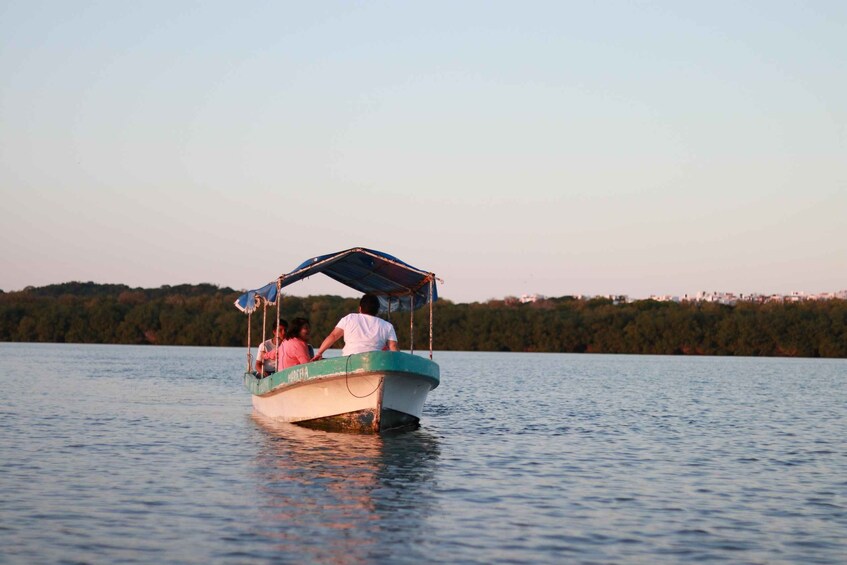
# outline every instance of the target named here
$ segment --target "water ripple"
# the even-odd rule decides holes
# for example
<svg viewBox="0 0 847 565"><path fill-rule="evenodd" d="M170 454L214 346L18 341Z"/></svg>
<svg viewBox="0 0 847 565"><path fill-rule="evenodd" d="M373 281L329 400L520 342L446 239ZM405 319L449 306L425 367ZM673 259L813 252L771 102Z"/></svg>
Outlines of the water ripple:
<svg viewBox="0 0 847 565"><path fill-rule="evenodd" d="M13 563L148 562L493 563L685 563L689 562L798 563L842 563L847 552L847 466L842 438L847 436L847 361L833 360L746 359L527 354L441 353L442 386L431 393L419 431L382 437L324 433L275 422L254 414L240 384L242 349L0 344L0 366L4 398L0 405L0 561Z"/></svg>

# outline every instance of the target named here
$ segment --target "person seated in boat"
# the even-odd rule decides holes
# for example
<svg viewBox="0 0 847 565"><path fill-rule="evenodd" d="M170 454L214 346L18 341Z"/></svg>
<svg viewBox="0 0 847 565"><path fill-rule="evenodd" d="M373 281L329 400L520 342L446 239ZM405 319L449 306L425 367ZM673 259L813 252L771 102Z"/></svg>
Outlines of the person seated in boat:
<svg viewBox="0 0 847 565"><path fill-rule="evenodd" d="M283 351L282 369L309 362L312 358L311 351L311 347L308 343L310 335L310 322L307 318L298 317L293 320L286 334Z"/></svg>
<svg viewBox="0 0 847 565"><path fill-rule="evenodd" d="M321 360L324 352L335 344L339 339L344 338L344 347L341 354L345 356L358 353L387 350L398 351L396 332L392 324L378 317L379 307L379 300L375 295L365 294L360 301L358 312L349 314L342 318L331 333L324 340L312 360Z"/></svg>
<svg viewBox="0 0 847 565"><path fill-rule="evenodd" d="M255 366L256 375L260 377L264 377L276 372L278 354L283 343L288 325L287 320L281 319L273 337L260 344L258 349Z"/></svg>

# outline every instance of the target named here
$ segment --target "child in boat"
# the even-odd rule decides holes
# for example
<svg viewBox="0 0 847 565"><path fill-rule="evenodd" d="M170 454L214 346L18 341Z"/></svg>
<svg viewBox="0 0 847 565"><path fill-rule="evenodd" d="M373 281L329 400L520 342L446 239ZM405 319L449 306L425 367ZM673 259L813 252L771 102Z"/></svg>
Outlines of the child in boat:
<svg viewBox="0 0 847 565"><path fill-rule="evenodd" d="M312 360L320 360L324 352L343 337L345 344L342 352L343 356L371 351L389 350L398 351L396 332L392 324L378 317L379 307L379 300L375 295L365 294L360 301L358 313L349 314L340 320L335 328L323 342Z"/></svg>
<svg viewBox="0 0 847 565"><path fill-rule="evenodd" d="M286 320L281 319L275 336L265 341L259 346L256 359L255 369L258 376L264 377L276 372L278 353L282 347L288 325Z"/></svg>

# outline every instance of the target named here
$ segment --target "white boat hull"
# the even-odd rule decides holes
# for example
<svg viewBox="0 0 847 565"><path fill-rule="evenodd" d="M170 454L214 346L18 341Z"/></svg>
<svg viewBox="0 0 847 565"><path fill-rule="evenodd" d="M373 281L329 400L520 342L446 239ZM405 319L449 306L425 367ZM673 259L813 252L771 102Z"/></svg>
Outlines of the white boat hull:
<svg viewBox="0 0 847 565"><path fill-rule="evenodd" d="M245 385L253 385L253 406L260 413L270 418L319 428L377 432L399 427L416 425L420 419L428 393L439 384L438 366L430 361L404 353L394 352L374 352L345 358L328 360L291 368L267 379L259 380L245 374ZM257 387L247 379L253 379L263 386ZM275 386L273 378L280 382Z"/></svg>

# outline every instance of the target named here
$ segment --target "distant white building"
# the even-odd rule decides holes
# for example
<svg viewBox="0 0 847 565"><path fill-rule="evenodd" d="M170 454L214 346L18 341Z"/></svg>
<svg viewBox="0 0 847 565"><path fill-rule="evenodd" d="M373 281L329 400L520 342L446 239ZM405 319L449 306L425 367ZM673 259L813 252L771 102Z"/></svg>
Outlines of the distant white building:
<svg viewBox="0 0 847 565"><path fill-rule="evenodd" d="M677 296L667 295L652 295L647 299L662 302L674 302L679 303L681 299Z"/></svg>
<svg viewBox="0 0 847 565"><path fill-rule="evenodd" d="M699 291L694 298L694 301L703 302L716 303L728 305L734 305L740 298L733 293L719 292L714 291L710 293L703 291Z"/></svg>
<svg viewBox="0 0 847 565"><path fill-rule="evenodd" d="M650 295L647 299L662 302L704 302L728 305L734 305L740 302L752 302L756 303L777 302L789 303L806 301L840 299L847 300L847 290L839 290L841 291L810 294L800 291L794 291L788 295L776 294L767 295L755 293L748 294L716 291L709 292L703 291L698 292L694 295L685 294L680 297L673 295ZM531 303L543 300L548 297L538 294L524 294L519 297L507 297L507 302ZM610 300L614 304L624 304L633 302L640 299L624 295L609 294L596 296ZM574 298L585 301L596 297L591 295L577 294Z"/></svg>

